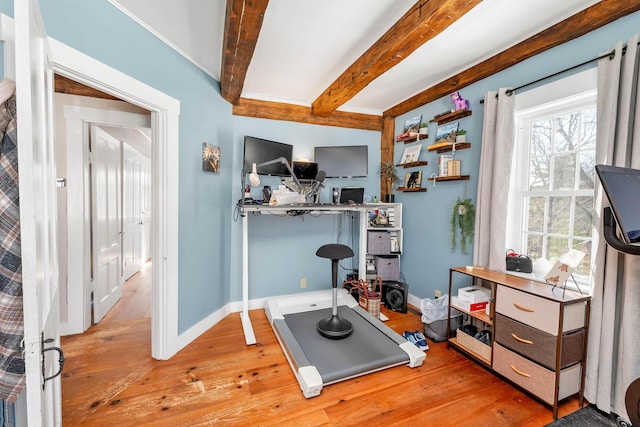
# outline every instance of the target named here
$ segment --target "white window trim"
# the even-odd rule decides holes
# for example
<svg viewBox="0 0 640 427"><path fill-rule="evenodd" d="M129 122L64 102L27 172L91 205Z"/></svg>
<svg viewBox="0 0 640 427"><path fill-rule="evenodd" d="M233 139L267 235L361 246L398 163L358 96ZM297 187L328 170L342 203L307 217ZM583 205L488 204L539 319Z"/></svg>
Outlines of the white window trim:
<svg viewBox="0 0 640 427"><path fill-rule="evenodd" d="M513 171L528 170L527 163L529 146L520 142L526 141L530 130L524 123L539 117L546 117L557 112L572 108L579 109L596 103L597 95L597 69L593 68L530 90L521 94L516 94L515 104L516 126L516 142L513 152ZM511 193L508 202L507 235L507 247L519 253L523 248L522 235L524 216L521 200L523 195L522 190L513 190L524 188L523 180L527 178L524 174L512 173L510 185ZM575 289L574 281L567 281L566 286ZM582 290L588 289L588 285L581 286ZM534 274L525 276L535 279ZM561 194L562 190L556 193Z"/></svg>

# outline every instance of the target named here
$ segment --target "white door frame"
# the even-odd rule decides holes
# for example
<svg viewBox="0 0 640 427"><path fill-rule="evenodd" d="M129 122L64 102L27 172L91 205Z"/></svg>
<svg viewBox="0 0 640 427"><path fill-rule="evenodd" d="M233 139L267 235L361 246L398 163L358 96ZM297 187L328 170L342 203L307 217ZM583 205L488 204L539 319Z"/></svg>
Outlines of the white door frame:
<svg viewBox="0 0 640 427"><path fill-rule="evenodd" d="M91 326L91 312L90 241L89 237L90 229L89 206L86 189L90 186L89 171L88 124L93 123L111 126L118 126L150 128L151 124L149 115L111 110L107 110L66 104L63 109L64 116L56 120L65 120L66 134L66 184L66 209L67 251L59 255L62 262L66 255L66 283L61 281L61 295L66 295L66 303L61 305L62 312L60 330L60 335L81 334Z"/></svg>
<svg viewBox="0 0 640 427"><path fill-rule="evenodd" d="M151 111L151 126L154 142L152 149L151 163L153 184L152 201L152 251L154 258L152 269L152 357L161 360L168 359L178 352L178 166L179 116L180 104L177 100L49 37L49 43L52 55L54 72L94 88Z"/></svg>

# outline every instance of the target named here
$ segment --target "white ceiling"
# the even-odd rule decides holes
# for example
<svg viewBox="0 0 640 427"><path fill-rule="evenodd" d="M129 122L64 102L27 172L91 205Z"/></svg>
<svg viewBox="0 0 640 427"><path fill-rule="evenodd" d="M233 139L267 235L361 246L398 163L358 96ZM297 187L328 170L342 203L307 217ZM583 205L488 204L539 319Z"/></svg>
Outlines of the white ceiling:
<svg viewBox="0 0 640 427"><path fill-rule="evenodd" d="M308 106L346 69L391 27L417 1L408 0L270 0L266 12L254 54L246 75L242 97ZM471 11L376 80L342 106L338 110L378 115L393 106L596 3L599 0L483 0ZM226 0L109 0L214 78L219 81L226 5Z"/></svg>

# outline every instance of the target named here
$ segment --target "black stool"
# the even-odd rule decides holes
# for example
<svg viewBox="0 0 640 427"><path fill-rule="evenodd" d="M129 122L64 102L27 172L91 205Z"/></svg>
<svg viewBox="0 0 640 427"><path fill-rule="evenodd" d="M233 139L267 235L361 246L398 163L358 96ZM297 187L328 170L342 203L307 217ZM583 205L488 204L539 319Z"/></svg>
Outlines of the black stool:
<svg viewBox="0 0 640 427"><path fill-rule="evenodd" d="M332 316L327 318L319 320L316 326L318 332L326 338L335 339L340 339L345 338L351 334L353 330L353 326L348 320L340 318L337 313L337 287L338 265L339 260L355 256L352 249L347 246L339 244L329 244L321 246L317 251L316 255L323 258L331 259L332 265Z"/></svg>

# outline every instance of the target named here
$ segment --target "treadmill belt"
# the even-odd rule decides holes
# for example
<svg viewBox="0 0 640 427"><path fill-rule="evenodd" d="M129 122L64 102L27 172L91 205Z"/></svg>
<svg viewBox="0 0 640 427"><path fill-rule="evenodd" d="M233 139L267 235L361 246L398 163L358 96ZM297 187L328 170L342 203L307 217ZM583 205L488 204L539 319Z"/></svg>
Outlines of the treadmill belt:
<svg viewBox="0 0 640 427"><path fill-rule="evenodd" d="M354 329L351 335L344 339L334 340L321 336L316 329L316 323L321 319L331 316L331 308L317 310L284 315L285 322L309 361L318 371L325 385L331 383L379 369L410 362L408 355L390 338L349 307L341 305L338 309L338 315L352 323Z"/></svg>

